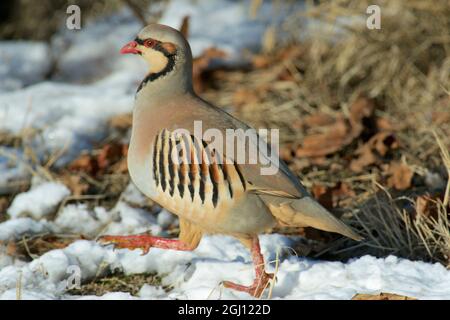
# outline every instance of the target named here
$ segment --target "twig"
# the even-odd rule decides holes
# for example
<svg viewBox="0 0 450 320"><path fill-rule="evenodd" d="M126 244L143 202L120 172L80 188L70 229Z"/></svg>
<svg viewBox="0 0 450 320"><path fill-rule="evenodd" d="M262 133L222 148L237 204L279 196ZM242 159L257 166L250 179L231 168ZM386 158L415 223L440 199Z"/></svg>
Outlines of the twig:
<svg viewBox="0 0 450 320"><path fill-rule="evenodd" d="M136 17L140 22L141 22L142 26L146 26L148 24L142 9L135 3L131 0L123 0L125 3Z"/></svg>

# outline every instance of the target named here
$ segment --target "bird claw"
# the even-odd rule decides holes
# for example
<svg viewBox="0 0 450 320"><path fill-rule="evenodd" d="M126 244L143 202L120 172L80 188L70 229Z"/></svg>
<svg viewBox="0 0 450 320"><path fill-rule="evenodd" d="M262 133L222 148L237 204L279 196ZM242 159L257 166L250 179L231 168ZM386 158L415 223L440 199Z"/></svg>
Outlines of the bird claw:
<svg viewBox="0 0 450 320"><path fill-rule="evenodd" d="M257 298L260 298L265 290L268 286L269 282L274 279L274 274L264 273L260 278L256 278L253 283L252 285L248 286L241 285L230 281L223 281L222 283L226 289L227 288L228 288L243 292L246 292L251 295Z"/></svg>
<svg viewBox="0 0 450 320"><path fill-rule="evenodd" d="M127 249L131 250L140 249L144 252L140 255L144 255L148 253L151 247L150 243L145 243L142 239L132 236L115 236L105 235L98 238L97 242L103 245L113 245L115 249Z"/></svg>

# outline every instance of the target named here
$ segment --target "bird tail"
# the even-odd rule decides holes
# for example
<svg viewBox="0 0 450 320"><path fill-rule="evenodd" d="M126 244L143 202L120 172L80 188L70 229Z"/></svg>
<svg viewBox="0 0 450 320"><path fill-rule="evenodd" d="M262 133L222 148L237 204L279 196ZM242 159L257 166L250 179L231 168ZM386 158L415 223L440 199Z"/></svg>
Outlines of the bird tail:
<svg viewBox="0 0 450 320"><path fill-rule="evenodd" d="M284 225L291 226L312 227L321 230L338 233L360 242L363 238L359 235L343 222L334 216L327 210L312 198L309 195L299 199L289 199L276 197L262 196L264 201L278 221Z"/></svg>

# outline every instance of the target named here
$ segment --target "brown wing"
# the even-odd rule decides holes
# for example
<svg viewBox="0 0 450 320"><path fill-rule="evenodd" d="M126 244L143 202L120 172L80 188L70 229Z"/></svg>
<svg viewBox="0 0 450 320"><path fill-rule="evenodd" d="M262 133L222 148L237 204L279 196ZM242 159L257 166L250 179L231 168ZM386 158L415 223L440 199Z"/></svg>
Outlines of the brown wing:
<svg viewBox="0 0 450 320"><path fill-rule="evenodd" d="M258 135L249 137L245 136L245 141L240 141L245 147L245 152L248 153L252 150L257 150L257 163L253 164L238 162L245 181L252 185L252 189L257 190L273 191L277 194L289 195L291 197L300 198L309 194L299 180L288 168L283 161L279 158L277 154L269 157L267 153L261 152L261 145L267 145ZM235 118L221 109L213 106L200 99L195 103L196 107L189 110L177 117L180 121L175 125L179 128L184 128L191 132L194 132L194 121L201 121L203 133L208 129L215 129L220 131L225 138L226 136L226 129L240 129L244 131L252 128ZM261 174L263 168L267 168L270 165L277 166L278 170L275 174L265 175ZM229 155L225 150L221 150L223 153L223 157L233 163L235 157ZM271 150L269 145L266 150Z"/></svg>

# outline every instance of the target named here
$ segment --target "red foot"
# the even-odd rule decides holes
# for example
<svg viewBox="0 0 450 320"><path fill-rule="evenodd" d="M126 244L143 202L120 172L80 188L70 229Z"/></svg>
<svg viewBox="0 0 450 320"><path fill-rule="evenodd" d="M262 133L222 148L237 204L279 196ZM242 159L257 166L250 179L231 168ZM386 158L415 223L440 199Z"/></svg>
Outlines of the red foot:
<svg viewBox="0 0 450 320"><path fill-rule="evenodd" d="M160 237L156 237L148 235L141 235L119 236L114 236L106 235L99 238L98 241L102 244L113 244L117 248L124 248L132 250L137 249L142 249L144 254L148 253L151 247L159 248L164 249L171 249L185 251L190 251L193 249L186 244L178 240L172 239L168 239Z"/></svg>
<svg viewBox="0 0 450 320"><path fill-rule="evenodd" d="M252 285L248 286L241 285L228 281L223 282L224 287L232 289L239 291L246 292L255 297L260 298L267 287L270 281L274 276L273 274L269 274L265 272L265 266L264 259L261 253L258 237L256 236L253 240L252 247L251 249L253 262L255 267L255 271L256 277Z"/></svg>
<svg viewBox="0 0 450 320"><path fill-rule="evenodd" d="M232 289L239 291L246 292L251 295L257 298L261 297L264 291L268 286L268 285L271 279L272 280L274 275L264 272L262 276L259 278L255 278L255 279L252 285L248 286L246 286L238 284L228 281L224 281L223 283L224 287Z"/></svg>

